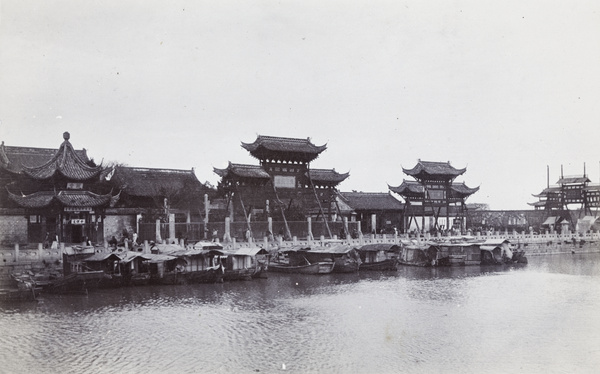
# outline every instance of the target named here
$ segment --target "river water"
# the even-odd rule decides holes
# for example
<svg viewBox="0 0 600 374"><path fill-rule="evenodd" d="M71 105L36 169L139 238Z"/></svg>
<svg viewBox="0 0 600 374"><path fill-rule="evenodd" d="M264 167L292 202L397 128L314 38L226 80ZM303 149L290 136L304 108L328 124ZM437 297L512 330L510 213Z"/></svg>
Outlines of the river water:
<svg viewBox="0 0 600 374"><path fill-rule="evenodd" d="M600 254L531 256L528 266L515 268L491 267L421 268L401 267L398 272L321 275L270 274L268 279L210 285L138 287L96 291L86 295L44 295L39 302L0 305L0 373L15 373L356 373L594 373L600 371Z"/></svg>

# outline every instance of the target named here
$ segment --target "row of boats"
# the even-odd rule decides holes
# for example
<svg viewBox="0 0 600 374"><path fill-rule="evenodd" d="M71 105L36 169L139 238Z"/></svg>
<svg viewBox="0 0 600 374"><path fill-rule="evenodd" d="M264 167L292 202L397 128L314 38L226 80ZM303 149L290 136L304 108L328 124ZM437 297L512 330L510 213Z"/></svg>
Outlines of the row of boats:
<svg viewBox="0 0 600 374"><path fill-rule="evenodd" d="M212 283L267 277L268 272L311 274L345 273L370 270L385 271L397 270L398 265L423 266L500 265L524 264L528 262L523 251L516 248L507 240L494 242L459 239L434 242L401 242L397 244L370 244L359 246L352 246L340 241L332 241L320 246L295 246L269 251L259 246L228 250L218 243L201 241L187 248L166 245L151 248L150 253L144 252L140 246L132 251L116 250L109 252L96 252L95 248L78 246L68 248L63 255L63 274L56 272L30 273L14 275L25 295L30 294L35 298L38 292L61 293L87 293L90 289L155 284L179 284Z"/></svg>

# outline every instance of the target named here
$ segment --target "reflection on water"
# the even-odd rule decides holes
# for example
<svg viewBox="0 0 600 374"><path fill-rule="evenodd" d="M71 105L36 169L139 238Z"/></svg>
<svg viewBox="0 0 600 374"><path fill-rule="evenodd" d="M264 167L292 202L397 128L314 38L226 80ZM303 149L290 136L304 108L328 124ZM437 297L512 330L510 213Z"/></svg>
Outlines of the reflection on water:
<svg viewBox="0 0 600 374"><path fill-rule="evenodd" d="M483 373L595 372L600 362L600 322L597 316L600 305L600 254L532 257L525 267L482 267L430 268L402 267L396 272L325 275L321 276L272 274L266 279L210 285L138 287L99 291L86 296L46 295L38 304L24 303L0 306L0 371L11 373L241 373L262 372L323 373L418 373L444 372Z"/></svg>

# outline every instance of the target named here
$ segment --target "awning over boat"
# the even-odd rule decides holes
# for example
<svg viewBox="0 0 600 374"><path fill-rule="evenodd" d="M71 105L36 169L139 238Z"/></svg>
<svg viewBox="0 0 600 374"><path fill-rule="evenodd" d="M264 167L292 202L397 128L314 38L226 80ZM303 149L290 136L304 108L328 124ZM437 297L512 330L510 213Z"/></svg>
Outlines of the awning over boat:
<svg viewBox="0 0 600 374"><path fill-rule="evenodd" d="M211 249L222 250L223 246L220 244L215 242L205 241L200 241L194 244L194 249L202 249L207 250Z"/></svg>
<svg viewBox="0 0 600 374"><path fill-rule="evenodd" d="M148 257L149 255L149 262L152 263L159 263L177 259L177 257L169 255L163 254L147 254Z"/></svg>
<svg viewBox="0 0 600 374"><path fill-rule="evenodd" d="M481 245L480 248L482 250L490 251L490 252L496 249L501 247L497 245Z"/></svg>
<svg viewBox="0 0 600 374"><path fill-rule="evenodd" d="M252 247L248 248L240 248L235 251L231 252L229 252L229 254L234 255L243 255L254 256L258 254L266 254L269 252L264 249L260 247Z"/></svg>
<svg viewBox="0 0 600 374"><path fill-rule="evenodd" d="M379 243L377 244L370 244L364 245L361 247L357 248L358 251L368 252L389 251L397 251L401 248L398 245L394 244L383 243Z"/></svg>
<svg viewBox="0 0 600 374"><path fill-rule="evenodd" d="M355 247L349 245L337 244L333 244L335 245L331 245L319 247L314 247L309 249L309 252L321 253L338 254L343 254L348 253L355 249Z"/></svg>
<svg viewBox="0 0 600 374"><path fill-rule="evenodd" d="M87 262L101 262L110 259L114 261L120 261L121 259L117 254L113 253L97 253L93 255L88 257L87 257L82 261Z"/></svg>
<svg viewBox="0 0 600 374"><path fill-rule="evenodd" d="M510 244L510 241L507 239L489 239L482 242L481 241L481 246L499 246L505 243Z"/></svg>
<svg viewBox="0 0 600 374"><path fill-rule="evenodd" d="M121 259L121 262L126 263L128 263L139 257L143 259L148 260L150 259L150 255L138 252L130 251L129 251L120 255Z"/></svg>

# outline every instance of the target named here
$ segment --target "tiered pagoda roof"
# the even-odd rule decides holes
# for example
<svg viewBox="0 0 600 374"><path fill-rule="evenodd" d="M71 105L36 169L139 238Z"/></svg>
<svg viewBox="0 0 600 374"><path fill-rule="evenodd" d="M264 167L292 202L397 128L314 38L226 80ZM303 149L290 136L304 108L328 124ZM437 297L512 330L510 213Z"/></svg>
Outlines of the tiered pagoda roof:
<svg viewBox="0 0 600 374"><path fill-rule="evenodd" d="M415 181L411 181L403 180L403 182L400 186L394 187L388 185L389 189L394 192L406 198L421 200L424 198L425 191L424 186L419 183Z"/></svg>
<svg viewBox="0 0 600 374"><path fill-rule="evenodd" d="M127 167L119 166L115 168L110 180L113 184L118 186L128 194L133 196L148 197L156 196L159 188L166 187L179 190L195 186L199 188L204 186L197 178L193 170L167 169L161 169L134 167Z"/></svg>
<svg viewBox="0 0 600 374"><path fill-rule="evenodd" d="M559 186L553 186L545 188L541 193L537 194L532 194L532 196L539 198L547 198L550 196L557 196L561 194L562 190L563 189Z"/></svg>
<svg viewBox="0 0 600 374"><path fill-rule="evenodd" d="M349 173L339 173L334 170L336 169L309 169L308 176L313 183L318 184L323 184L336 185L340 183L346 179L349 175Z"/></svg>
<svg viewBox="0 0 600 374"><path fill-rule="evenodd" d="M390 190L408 199L413 200L421 201L425 199L425 187L419 183L420 182L403 180L401 185L396 187L388 186ZM450 185L449 198L454 200L466 198L479 190L479 187L471 188L467 186L464 182L459 183L455 182Z"/></svg>
<svg viewBox="0 0 600 374"><path fill-rule="evenodd" d="M233 177L244 178L270 179L270 175L261 166L242 164L236 164L229 162L227 168L223 169L213 168L213 171L218 175L223 178Z"/></svg>
<svg viewBox="0 0 600 374"><path fill-rule="evenodd" d="M460 199L465 198L471 195L479 190L479 187L471 188L467 186L464 182L460 183L452 183L450 190L450 194L451 194L450 198L456 199Z"/></svg>
<svg viewBox="0 0 600 374"><path fill-rule="evenodd" d="M302 139L295 138L277 137L258 135L257 139L252 143L246 143L242 142L242 147L250 152L252 156L260 160L272 160L294 162L310 162L317 158L319 154L327 148L326 145L317 146L311 142L310 138Z"/></svg>
<svg viewBox="0 0 600 374"><path fill-rule="evenodd" d="M462 174L466 171L466 168L461 169L457 169L450 165L450 162L437 162L423 161L419 160L417 164L411 169L402 168L404 173L420 180L451 180Z"/></svg>
<svg viewBox="0 0 600 374"><path fill-rule="evenodd" d="M114 205L119 198L119 195L113 196L110 194L100 195L87 191L77 191L66 190L58 192L48 191L43 191L37 192L27 195L20 194L20 195L8 191L9 198L23 208L43 208L55 203L69 207L105 207Z"/></svg>
<svg viewBox="0 0 600 374"><path fill-rule="evenodd" d="M29 166L37 166L45 164L55 157L58 149L46 148L20 147L18 146L5 146L3 141L0 145L0 167L13 173L23 173L23 168ZM90 162L85 149L74 151L77 156L87 164Z"/></svg>
<svg viewBox="0 0 600 374"><path fill-rule="evenodd" d="M40 180L48 179L59 174L71 180L80 181L88 180L94 178L99 177L103 170L102 165L94 166L90 166L87 157L83 158L75 151L69 140L70 136L68 132L63 133L64 141L56 153L46 162L38 166L25 165L22 161L20 168L22 173L33 179ZM34 157L30 155L29 160L33 160ZM25 162L25 159L20 160Z"/></svg>

